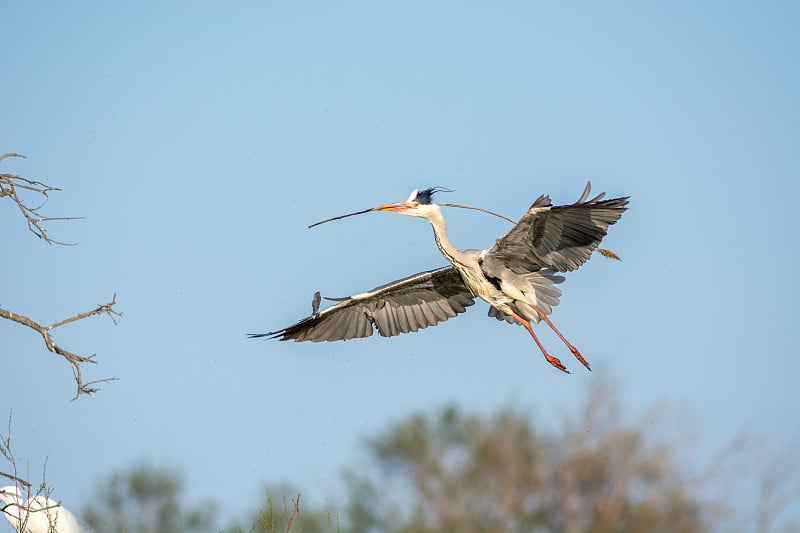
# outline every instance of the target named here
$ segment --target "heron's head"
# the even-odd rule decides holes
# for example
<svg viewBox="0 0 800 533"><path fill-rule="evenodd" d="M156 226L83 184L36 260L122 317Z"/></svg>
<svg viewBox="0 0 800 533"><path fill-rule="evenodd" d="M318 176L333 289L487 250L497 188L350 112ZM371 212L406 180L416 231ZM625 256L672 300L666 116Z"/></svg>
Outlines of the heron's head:
<svg viewBox="0 0 800 533"><path fill-rule="evenodd" d="M436 187L420 190L414 189L406 201L386 204L376 207L375 210L381 211L394 212L405 215L426 218L435 212L439 212L439 206L433 202L433 195L437 192L449 190L441 188Z"/></svg>
<svg viewBox="0 0 800 533"><path fill-rule="evenodd" d="M433 195L438 192L452 192L451 190L439 187L435 187L420 190L414 189L406 202L400 202L385 204L372 208L326 219L308 226L311 228L332 221L375 211L395 212L401 214L423 218L434 224L438 221L443 223L440 208L442 206L475 210L484 212L507 220L514 223L516 222L496 213L480 208L449 203L437 204L433 202Z"/></svg>

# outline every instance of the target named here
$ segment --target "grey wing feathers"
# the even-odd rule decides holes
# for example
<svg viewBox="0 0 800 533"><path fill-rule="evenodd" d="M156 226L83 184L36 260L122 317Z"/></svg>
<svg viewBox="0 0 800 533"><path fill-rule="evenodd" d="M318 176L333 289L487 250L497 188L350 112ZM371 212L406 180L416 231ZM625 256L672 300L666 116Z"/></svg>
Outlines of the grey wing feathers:
<svg viewBox="0 0 800 533"><path fill-rule="evenodd" d="M552 206L549 196L540 196L516 226L487 251L485 261L489 268L507 267L518 273L535 271L542 267L562 272L575 270L588 260L608 230L609 226L615 223L627 209L628 197L603 200L604 192L588 201L591 183L587 183L586 189L576 203L564 206Z"/></svg>
<svg viewBox="0 0 800 533"><path fill-rule="evenodd" d="M344 340L371 336L375 328L383 336L393 336L429 327L456 316L474 303L474 298L454 267L450 266L435 270L423 272L376 288L368 292L343 299L337 304L310 316L282 330L260 334L251 334L250 337L268 337L282 340L311 341L315 342Z"/></svg>
<svg viewBox="0 0 800 533"><path fill-rule="evenodd" d="M501 321L505 321L510 324L518 324L518 322L510 315L504 313L493 306L489 306L488 315L490 317L496 318L496 319Z"/></svg>

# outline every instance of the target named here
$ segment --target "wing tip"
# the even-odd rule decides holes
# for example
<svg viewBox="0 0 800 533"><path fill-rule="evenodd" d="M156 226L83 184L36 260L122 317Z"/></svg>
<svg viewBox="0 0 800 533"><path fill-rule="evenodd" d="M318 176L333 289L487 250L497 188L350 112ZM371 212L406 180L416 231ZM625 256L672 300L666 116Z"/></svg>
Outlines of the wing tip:
<svg viewBox="0 0 800 533"><path fill-rule="evenodd" d="M250 333L246 334L248 339L254 339L258 338L273 339L285 334L286 333L285 329L280 331L261 333ZM284 338L280 340L286 340Z"/></svg>

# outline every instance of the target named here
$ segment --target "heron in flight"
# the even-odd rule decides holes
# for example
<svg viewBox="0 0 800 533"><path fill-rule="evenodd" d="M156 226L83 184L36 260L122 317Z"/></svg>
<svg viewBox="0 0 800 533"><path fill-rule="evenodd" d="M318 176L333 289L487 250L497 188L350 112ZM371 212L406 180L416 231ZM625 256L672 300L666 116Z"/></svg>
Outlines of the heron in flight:
<svg viewBox="0 0 800 533"><path fill-rule="evenodd" d="M588 183L578 202L563 206L553 206L548 195L541 195L512 229L486 250L459 250L450 242L440 205L476 209L468 206L433 203L433 195L444 189L434 188L412 191L407 201L386 204L362 211L325 220L311 226L357 214L373 211L392 212L426 219L432 226L436 245L452 266L419 273L347 298L335 299L338 303L283 329L266 333L250 334L251 338L264 337L313 342L345 340L371 336L374 330L387 337L419 330L447 320L463 312L479 297L490 305L489 316L521 325L527 330L549 363L560 371L569 372L559 359L549 354L534 332L531 323L545 322L584 366L591 371L587 361L553 324L548 317L562 293L555 285L565 280L559 273L573 271L588 260L608 231L627 209L628 196L604 200L605 192L588 200L592 184Z"/></svg>

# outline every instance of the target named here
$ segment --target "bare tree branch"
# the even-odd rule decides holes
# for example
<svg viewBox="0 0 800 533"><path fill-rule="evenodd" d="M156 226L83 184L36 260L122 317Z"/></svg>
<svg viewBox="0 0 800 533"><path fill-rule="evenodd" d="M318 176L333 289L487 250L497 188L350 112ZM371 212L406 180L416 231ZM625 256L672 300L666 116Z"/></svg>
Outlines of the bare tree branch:
<svg viewBox="0 0 800 533"><path fill-rule="evenodd" d="M0 198L9 196L19 209L27 223L28 229L38 237L49 244L56 244L68 246L72 246L78 243L65 243L51 238L43 226L44 222L56 220L75 220L83 217L50 217L43 215L38 212L45 204L48 198L48 193L52 191L60 191L61 189L15 175L2 173L0 177ZM19 190L29 191L43 196L44 200L39 206L32 207L25 203L19 196ZM0 154L0 161L8 157L18 157L25 158L25 156L17 153Z"/></svg>
<svg viewBox="0 0 800 533"><path fill-rule="evenodd" d="M93 363L95 354L88 356L80 356L66 350L55 343L50 332L54 329L69 323L84 319L94 315L107 314L116 325L116 317L122 317L121 313L112 308L116 302L116 293L110 303L100 304L93 309L56 322L48 326L44 326L25 316L0 308L0 317L26 326L40 333L48 350L65 358L72 366L73 375L77 385L77 391L73 401L83 394L90 395L100 390L94 385L118 379L108 378L85 382L82 375L82 364ZM0 174L0 198L9 197L16 205L26 220L28 229L38 237L49 244L74 245L55 240L48 235L43 223L54 220L72 220L83 217L48 217L38 213L47 201L49 192L62 190L36 181L10 174ZM45 199L40 205L32 207L19 196L21 192L41 195ZM0 161L10 157L26 157L17 153L7 153L0 156Z"/></svg>
<svg viewBox="0 0 800 533"><path fill-rule="evenodd" d="M30 489L31 483L13 474L8 473L0 470L0 476L6 477L6 478L26 487L26 488Z"/></svg>
<svg viewBox="0 0 800 533"><path fill-rule="evenodd" d="M54 329L66 324L92 316L102 314L108 315L116 325L117 318L123 315L112 307L116 304L116 294L114 294L110 303L99 304L93 309L56 322L50 325L44 326L25 316L0 308L0 317L13 321L33 329L41 334L48 350L65 358L72 366L73 373L77 386L77 391L73 401L83 394L90 395L97 392L98 388L91 386L97 384L118 379L113 377L87 382L83 381L81 369L83 363L94 363L95 354L88 356L79 356L62 348L54 342L50 332Z"/></svg>

